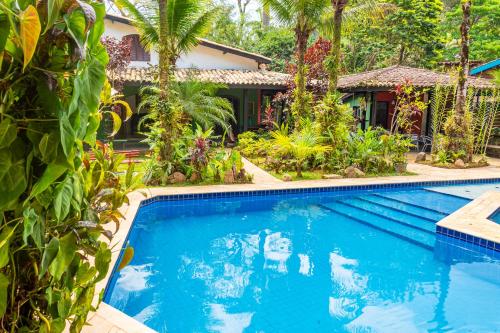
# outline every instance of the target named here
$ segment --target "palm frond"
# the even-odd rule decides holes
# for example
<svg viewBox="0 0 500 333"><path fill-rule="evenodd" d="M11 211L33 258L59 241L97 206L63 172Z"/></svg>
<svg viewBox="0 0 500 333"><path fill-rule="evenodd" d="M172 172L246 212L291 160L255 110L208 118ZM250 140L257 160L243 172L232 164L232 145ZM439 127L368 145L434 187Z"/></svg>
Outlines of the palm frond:
<svg viewBox="0 0 500 333"><path fill-rule="evenodd" d="M125 12L126 15L131 21L138 31L141 37L141 42L145 48L145 49L150 50L159 43L159 37L156 24L157 20L158 12L154 8L150 11L145 11L145 14L138 10L135 4L128 0L114 0L114 2L121 11Z"/></svg>

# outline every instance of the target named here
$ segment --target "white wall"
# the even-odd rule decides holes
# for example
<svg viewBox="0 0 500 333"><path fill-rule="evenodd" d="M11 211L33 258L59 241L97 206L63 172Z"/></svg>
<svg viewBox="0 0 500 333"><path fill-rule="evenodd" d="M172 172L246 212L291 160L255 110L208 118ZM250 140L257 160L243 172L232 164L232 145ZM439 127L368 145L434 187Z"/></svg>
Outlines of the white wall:
<svg viewBox="0 0 500 333"><path fill-rule="evenodd" d="M218 69L258 70L258 63L254 60L244 57L214 49L206 46L198 45L188 53L181 55L176 64L178 68ZM105 29L104 36L108 36L120 39L124 36L137 33L136 29L130 25L110 20L105 18ZM132 61L130 66L137 67L147 67L151 65L158 65L158 55L156 51L151 51L151 62L137 61Z"/></svg>

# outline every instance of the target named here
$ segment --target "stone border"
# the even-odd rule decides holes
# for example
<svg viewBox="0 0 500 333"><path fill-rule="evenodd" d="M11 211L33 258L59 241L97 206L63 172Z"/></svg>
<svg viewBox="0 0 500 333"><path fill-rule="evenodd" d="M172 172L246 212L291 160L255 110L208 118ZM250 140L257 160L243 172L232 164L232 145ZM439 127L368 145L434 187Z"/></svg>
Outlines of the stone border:
<svg viewBox="0 0 500 333"><path fill-rule="evenodd" d="M485 193L462 208L441 220L436 225L436 232L445 236L454 238L491 250L500 252L500 224L494 222L489 219L500 207L500 192L490 191Z"/></svg>
<svg viewBox="0 0 500 333"><path fill-rule="evenodd" d="M441 176L447 180L431 180L438 176L406 176L346 179L332 180L284 182L269 184L251 184L217 185L190 187L148 188L141 191L135 191L129 194L130 205L121 209L124 218L119 229L113 238L117 240L113 247L110 269L106 277L96 285L96 298L99 291L105 289L112 275L116 269L116 265L138 210L142 206L155 201L168 199L173 200L203 198L211 197L216 198L247 195L264 195L275 194L332 192L354 190L361 190L389 188L421 187L435 185L474 184L500 182L500 178L496 176L485 178L464 175L450 179ZM97 312L89 317L88 321L89 325L83 329L82 333L135 333L139 332L152 333L156 332L122 312L102 302Z"/></svg>

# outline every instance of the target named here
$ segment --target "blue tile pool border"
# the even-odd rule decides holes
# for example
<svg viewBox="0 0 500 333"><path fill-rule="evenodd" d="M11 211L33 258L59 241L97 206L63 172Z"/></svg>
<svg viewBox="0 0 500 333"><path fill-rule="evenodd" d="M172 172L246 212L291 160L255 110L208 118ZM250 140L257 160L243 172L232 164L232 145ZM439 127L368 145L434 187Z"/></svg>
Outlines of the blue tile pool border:
<svg viewBox="0 0 500 333"><path fill-rule="evenodd" d="M455 239L484 248L495 251L500 252L500 243L495 242L461 232L451 229L439 226L436 226L436 233L448 237Z"/></svg>
<svg viewBox="0 0 500 333"><path fill-rule="evenodd" d="M292 194L311 193L325 193L367 190L409 188L419 188L431 186L445 186L454 185L477 184L484 184L500 182L500 178L486 178L482 179L460 180L430 181L384 184L354 185L342 186L317 187L301 188L262 190L232 191L203 193L183 194L159 195L141 201L139 208L156 202L163 201L197 200L202 199L214 199L257 196Z"/></svg>

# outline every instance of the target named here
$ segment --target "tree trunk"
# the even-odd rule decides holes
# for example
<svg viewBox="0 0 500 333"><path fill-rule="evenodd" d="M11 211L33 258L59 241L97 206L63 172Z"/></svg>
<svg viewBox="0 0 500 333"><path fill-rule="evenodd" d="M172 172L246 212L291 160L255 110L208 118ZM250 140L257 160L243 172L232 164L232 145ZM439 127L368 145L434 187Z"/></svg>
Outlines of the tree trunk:
<svg viewBox="0 0 500 333"><path fill-rule="evenodd" d="M170 67L171 67L169 54L168 53L168 16L167 9L169 0L159 0L159 58L159 79L160 97L163 102L167 102L168 101L170 77Z"/></svg>
<svg viewBox="0 0 500 333"><path fill-rule="evenodd" d="M270 23L270 8L268 3L265 3L262 7L262 27L265 28L269 27Z"/></svg>
<svg viewBox="0 0 500 333"><path fill-rule="evenodd" d="M296 164L296 174L297 178L302 178L303 174L302 176L302 163L301 161L297 161Z"/></svg>
<svg viewBox="0 0 500 333"><path fill-rule="evenodd" d="M398 65L402 65L404 61L405 51L405 46L403 45L401 45L399 53Z"/></svg>
<svg viewBox="0 0 500 333"><path fill-rule="evenodd" d="M173 147L172 138L173 138L172 127L169 121L168 110L169 104L170 73L172 64L171 64L168 46L168 14L167 9L169 0L159 0L159 82L160 94L158 104L159 120L161 128L164 129L162 136L163 145L160 148L160 157L162 161L170 161L172 156Z"/></svg>
<svg viewBox="0 0 500 333"><path fill-rule="evenodd" d="M462 6L463 18L462 23L460 28L461 36L461 41L460 64L458 74L458 81L456 99L456 116L460 117L464 117L465 114L467 89L467 77L469 70L469 33L471 25L470 17L471 9L471 0L467 0L462 2Z"/></svg>
<svg viewBox="0 0 500 333"><path fill-rule="evenodd" d="M296 88L295 103L303 110L305 110L307 106L305 104L306 85L306 81L305 54L307 50L307 42L310 32L307 28L302 28L298 25L296 28L297 48L296 46L297 67ZM300 118L298 114L294 114L294 121L297 128L299 125L299 118Z"/></svg>
<svg viewBox="0 0 500 333"><path fill-rule="evenodd" d="M342 18L343 12L349 0L332 0L331 2L334 10L333 25L333 32L332 43L330 53L329 79L329 84L328 91L331 93L335 92L338 82L338 75L340 64L341 47L342 27Z"/></svg>

